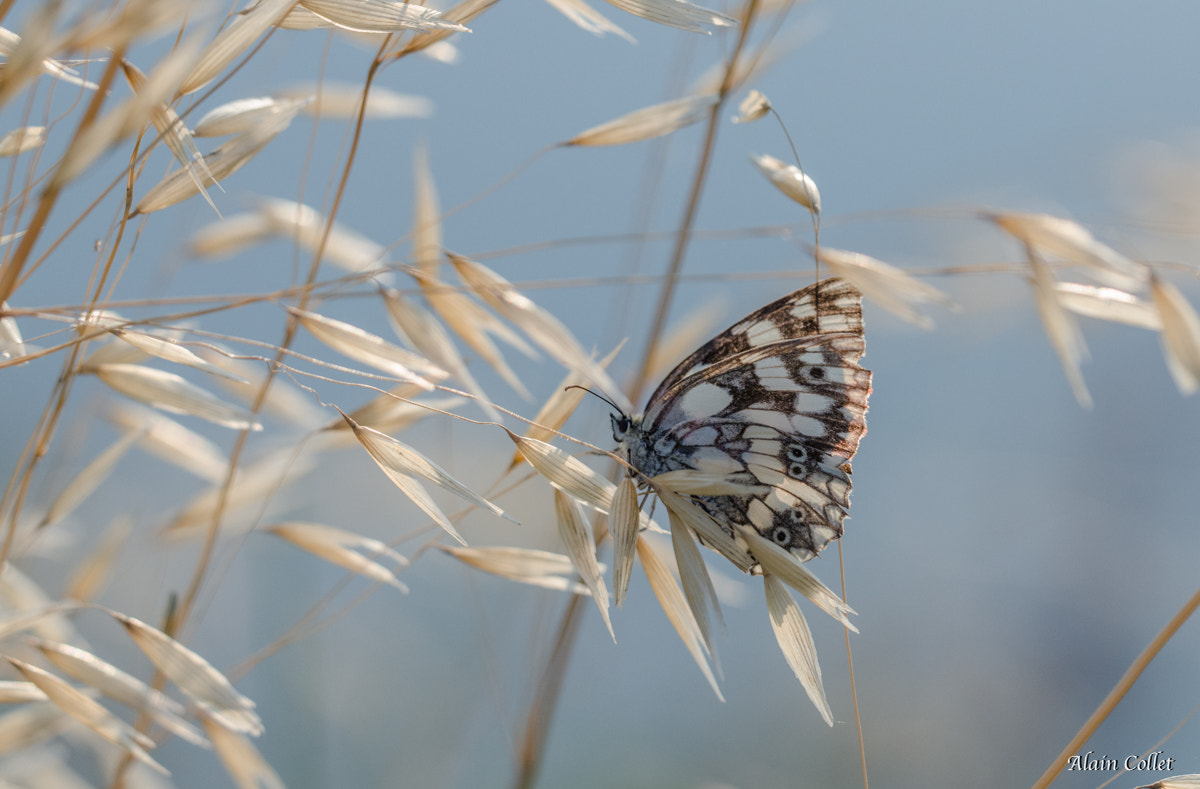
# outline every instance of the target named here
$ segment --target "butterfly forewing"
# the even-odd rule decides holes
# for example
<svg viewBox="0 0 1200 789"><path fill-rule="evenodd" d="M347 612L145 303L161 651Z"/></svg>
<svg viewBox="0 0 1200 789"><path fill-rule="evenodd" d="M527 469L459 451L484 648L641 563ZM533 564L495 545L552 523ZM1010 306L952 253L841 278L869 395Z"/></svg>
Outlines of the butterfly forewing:
<svg viewBox="0 0 1200 789"><path fill-rule="evenodd" d="M735 537L737 525L751 524L758 532L807 561L841 533L850 491L850 462L863 435L872 375L856 363L864 351L860 293L841 280L829 279L795 292L747 316L688 357L669 374L650 399L644 417L633 420L622 442L631 464L647 477L677 469L697 469L755 486L752 495L692 497Z"/></svg>
<svg viewBox="0 0 1200 789"><path fill-rule="evenodd" d="M818 334L850 333L862 336L861 294L852 286L836 278L831 278L794 292L755 311L719 334L680 363L666 376L649 400L650 406L668 397L671 390L678 387L682 379L698 372L713 363L750 349L776 342L800 339Z"/></svg>

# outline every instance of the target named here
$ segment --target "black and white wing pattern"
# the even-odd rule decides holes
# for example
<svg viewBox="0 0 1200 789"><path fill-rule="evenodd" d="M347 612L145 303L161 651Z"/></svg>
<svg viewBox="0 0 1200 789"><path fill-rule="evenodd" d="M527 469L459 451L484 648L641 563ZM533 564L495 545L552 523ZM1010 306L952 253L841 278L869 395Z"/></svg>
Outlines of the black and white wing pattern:
<svg viewBox="0 0 1200 789"><path fill-rule="evenodd" d="M849 502L851 461L866 430L865 420L872 375L857 364L864 351L861 293L840 279L827 279L786 296L754 312L708 342L678 365L655 390L642 417L613 417L614 435L629 464L647 477L678 469L695 469L754 486L752 495L692 496L730 535L737 536L736 526L746 524L806 562L842 533Z"/></svg>

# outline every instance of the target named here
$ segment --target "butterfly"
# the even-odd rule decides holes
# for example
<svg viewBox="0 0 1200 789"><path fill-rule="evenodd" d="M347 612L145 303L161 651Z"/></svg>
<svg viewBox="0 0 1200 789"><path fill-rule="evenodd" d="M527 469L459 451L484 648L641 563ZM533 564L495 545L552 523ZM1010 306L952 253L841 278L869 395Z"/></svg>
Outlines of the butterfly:
<svg viewBox="0 0 1200 789"><path fill-rule="evenodd" d="M670 372L650 397L643 415L612 414L613 435L621 455L644 478L679 469L694 469L747 485L747 495L691 496L730 536L738 537L737 527L751 525L758 533L807 562L841 534L849 503L851 463L865 430L872 374L857 363L864 351L861 293L848 283L832 277L798 290L748 315L691 354Z"/></svg>

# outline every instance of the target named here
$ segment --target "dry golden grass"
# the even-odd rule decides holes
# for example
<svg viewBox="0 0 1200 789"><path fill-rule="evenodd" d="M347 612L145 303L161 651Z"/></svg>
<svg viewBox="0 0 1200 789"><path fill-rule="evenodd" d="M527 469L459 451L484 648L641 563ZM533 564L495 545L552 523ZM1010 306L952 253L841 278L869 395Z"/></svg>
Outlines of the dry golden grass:
<svg viewBox="0 0 1200 789"><path fill-rule="evenodd" d="M411 216L385 238L362 233L356 187L383 163L360 154L378 121L429 116L430 100L375 84L382 72L407 68L419 53L447 62L496 0L468 0L441 10L380 0L260 0L225 16L181 0L132 0L68 11L58 3L31 4L22 18L1 1L0 154L7 158L0 279L0 407L8 391L36 392L41 412L5 433L25 436L23 445L2 447L6 481L0 509L0 651L7 657L0 695L17 709L0 715L0 779L14 754L45 761L42 781L72 768L51 743L74 720L99 738L71 737L72 746L101 754L91 780L117 787L148 781L135 762L166 774L175 767L155 750L171 739L208 749L237 787L284 785L254 743L273 723L234 682L268 667L278 651L332 628L383 585L414 593L388 605L420 606L422 567L467 568L480 585L511 582L550 589L561 616L527 651L538 677L523 698L513 743L514 787L535 784L580 620L594 605L615 642L623 615L648 603L628 595L636 562L699 673L721 699L721 572L762 575L761 620L769 622L787 665L828 726L851 715L824 685L816 640L790 586L846 632L858 632L853 608L793 555L752 530L718 523L690 497L743 494L755 486L725 472L681 470L643 479L612 451L605 433L567 434L588 388L628 415L668 367L714 327L667 330L718 146L717 130L740 99L739 124L762 119L776 108L752 83L779 57L777 32L792 4L750 0L726 14L682 0L608 1L649 21L718 39L720 66L683 96L628 111L556 143L542 127L530 132L544 159L701 129L664 273L647 283L654 302L639 354L614 364L537 283L513 283L500 266L448 251L448 222L477 204L494 205L528 163L494 184L477 178L472 197L447 210L439 202L439 182L468 152L440 151L437 168L423 145L393 150L395 160L414 161ZM1025 256L994 268L1021 277L1080 406L1093 406L1081 365L1088 356L1078 315L1158 331L1169 373L1184 395L1200 388L1200 317L1169 277L1175 268L1128 257L1073 220L1048 214L972 210L960 220L998 227L1017 240ZM212 661L189 645L207 626L237 556L261 533L265 551L296 552L341 574L304 613L255 638L255 652ZM762 153L751 161L786 197L803 207L783 234L812 238L799 266L829 267L877 305L922 328L934 327L925 305L955 305L913 270L821 244L818 183L796 163ZM256 172L263 193L245 202L221 185L278 146L337 123L345 134L327 181L320 208L272 191L272 173ZM217 296L203 289L163 296L143 234L176 232L189 212L205 217L172 245L191 257L258 256L273 284L242 289L237 271ZM276 36L302 37L315 49L344 39L369 48L358 84L328 83L321 64L265 95L240 95L239 72L268 59ZM326 491L339 463L365 461L407 526L378 534L348 496L340 523L299 518L308 488ZM1035 785L1047 786L1200 603L1197 591ZM21 571L54 536L78 540L81 523L91 536L34 581ZM625 30L577 0L551 3L582 30L630 39ZM182 482L163 497L128 468L140 452ZM612 273L565 266L560 277L578 287ZM91 267L74 265L94 228L103 227ZM112 620L150 662L113 646ZM363 683L430 681L401 672ZM347 584L363 591L347 604L332 605ZM100 450L83 435L93 428L106 438ZM308 581L277 594L308 596ZM162 508L146 512L131 491Z"/></svg>

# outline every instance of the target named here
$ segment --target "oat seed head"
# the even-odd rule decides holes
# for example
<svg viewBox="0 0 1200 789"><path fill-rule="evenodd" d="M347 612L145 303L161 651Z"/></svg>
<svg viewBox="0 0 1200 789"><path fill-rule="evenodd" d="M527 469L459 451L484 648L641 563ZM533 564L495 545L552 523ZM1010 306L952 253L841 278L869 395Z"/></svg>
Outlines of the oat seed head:
<svg viewBox="0 0 1200 789"><path fill-rule="evenodd" d="M599 146L620 145L652 139L666 135L699 122L705 118L717 101L716 95L700 95L685 97L643 108L627 114L606 123L592 127L577 135L563 144L571 146Z"/></svg>
<svg viewBox="0 0 1200 789"><path fill-rule="evenodd" d="M554 492L555 511L559 535L577 573L588 588L609 633L615 644L616 640L609 613L609 597L601 569L596 557L596 544L588 522L576 501L557 489Z"/></svg>
<svg viewBox="0 0 1200 789"><path fill-rule="evenodd" d="M1200 386L1200 317L1179 291L1171 284L1153 276L1151 286L1154 303L1162 323L1161 339L1168 368L1179 390L1186 395L1193 394Z"/></svg>
<svg viewBox="0 0 1200 789"><path fill-rule="evenodd" d="M1092 399L1082 375L1080 364L1088 355L1082 333L1072 315L1065 310L1059 298L1055 280L1046 265L1028 244L1027 249L1036 306L1047 336L1059 359L1080 407L1087 409L1092 408Z"/></svg>
<svg viewBox="0 0 1200 789"><path fill-rule="evenodd" d="M264 730L262 722L254 709L255 703L237 691L226 677L198 654L169 636L139 620L116 612L110 614L124 627L134 642L163 674L207 713L231 731L258 737Z"/></svg>
<svg viewBox="0 0 1200 789"><path fill-rule="evenodd" d="M114 390L141 403L172 413L194 416L230 429L260 431L263 425L251 413L224 402L211 393L173 373L135 364L103 364L95 369L96 376Z"/></svg>
<svg viewBox="0 0 1200 789"><path fill-rule="evenodd" d="M782 582L767 572L764 576L764 587L771 623L782 652L793 672L828 726L833 727L833 715L826 698L815 645L811 633L802 612Z"/></svg>
<svg viewBox="0 0 1200 789"><path fill-rule="evenodd" d="M815 216L819 216L821 209L820 195L815 182L797 166L786 163L770 155L754 155L750 159L766 177L785 195L806 208Z"/></svg>
<svg viewBox="0 0 1200 789"><path fill-rule="evenodd" d="M738 113L733 119L733 123L737 124L753 122L763 117L772 109L769 101L766 96L757 90L751 90L738 106Z"/></svg>
<svg viewBox="0 0 1200 789"><path fill-rule="evenodd" d="M42 146L46 138L46 129L42 126L28 126L14 129L0 137L0 157L11 157Z"/></svg>
<svg viewBox="0 0 1200 789"><path fill-rule="evenodd" d="M638 536L637 553L641 565L660 605L719 700L724 700L710 661L707 649L698 624L677 581L653 547L644 536Z"/></svg>
<svg viewBox="0 0 1200 789"><path fill-rule="evenodd" d="M671 520L671 534L676 564L684 594L715 667L719 668L713 637L713 619L724 632L725 626L717 595L697 543L695 534L688 528L685 522L674 516Z"/></svg>

